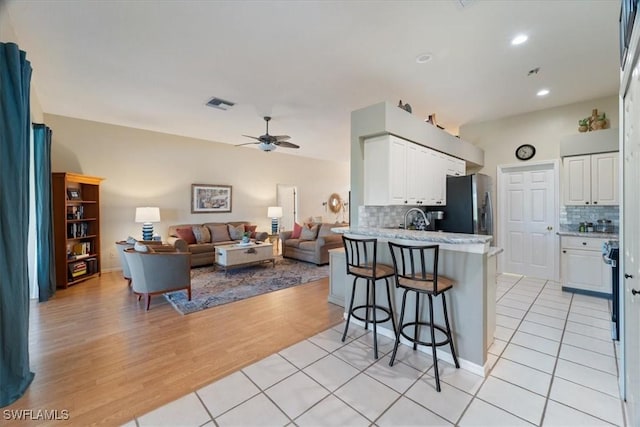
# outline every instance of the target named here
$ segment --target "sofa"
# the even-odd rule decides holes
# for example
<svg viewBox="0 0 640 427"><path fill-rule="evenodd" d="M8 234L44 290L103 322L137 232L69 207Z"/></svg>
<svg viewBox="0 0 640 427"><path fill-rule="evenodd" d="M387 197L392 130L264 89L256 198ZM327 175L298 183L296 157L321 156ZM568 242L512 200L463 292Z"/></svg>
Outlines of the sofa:
<svg viewBox="0 0 640 427"><path fill-rule="evenodd" d="M167 243L175 247L178 251L191 253L191 267L214 264L215 259L215 246L236 243L241 240L244 232L250 232L252 240L265 241L269 234L265 232L255 232L256 226L246 221L237 221L227 223L215 222L200 224L187 224L173 225L169 227Z"/></svg>
<svg viewBox="0 0 640 427"><path fill-rule="evenodd" d="M343 246L341 235L330 231L337 225L328 223L320 223L316 224L305 224L302 228L312 229L314 225L317 226L316 234L303 231L299 238L293 238L294 231L284 231L279 234L282 243L282 248L283 257L290 258L322 265L329 263L329 250Z"/></svg>

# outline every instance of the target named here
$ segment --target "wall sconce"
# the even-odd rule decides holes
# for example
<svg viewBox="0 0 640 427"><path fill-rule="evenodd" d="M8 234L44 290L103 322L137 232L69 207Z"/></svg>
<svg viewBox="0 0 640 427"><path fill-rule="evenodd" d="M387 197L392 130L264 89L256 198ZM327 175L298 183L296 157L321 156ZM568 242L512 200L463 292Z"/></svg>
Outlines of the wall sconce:
<svg viewBox="0 0 640 427"><path fill-rule="evenodd" d="M153 222L160 222L160 214L159 207L136 207L135 222L138 223L142 223L142 239L146 241L147 240L153 240Z"/></svg>
<svg viewBox="0 0 640 427"><path fill-rule="evenodd" d="M283 208L279 206L271 206L273 207L268 207L268 212L267 216L271 218L272 220L272 233L270 234L276 234L278 231L278 225L279 217L280 219L283 215Z"/></svg>

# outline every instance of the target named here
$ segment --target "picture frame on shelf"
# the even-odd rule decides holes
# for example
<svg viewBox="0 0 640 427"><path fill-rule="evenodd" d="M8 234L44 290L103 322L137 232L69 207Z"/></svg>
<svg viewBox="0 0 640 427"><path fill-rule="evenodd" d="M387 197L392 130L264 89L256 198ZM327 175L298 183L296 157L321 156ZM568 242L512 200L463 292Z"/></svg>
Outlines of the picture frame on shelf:
<svg viewBox="0 0 640 427"><path fill-rule="evenodd" d="M228 185L193 184L191 184L191 213L224 213L232 211L232 186Z"/></svg>
<svg viewBox="0 0 640 427"><path fill-rule="evenodd" d="M67 194L68 200L81 200L81 192L79 188L69 188L66 190Z"/></svg>

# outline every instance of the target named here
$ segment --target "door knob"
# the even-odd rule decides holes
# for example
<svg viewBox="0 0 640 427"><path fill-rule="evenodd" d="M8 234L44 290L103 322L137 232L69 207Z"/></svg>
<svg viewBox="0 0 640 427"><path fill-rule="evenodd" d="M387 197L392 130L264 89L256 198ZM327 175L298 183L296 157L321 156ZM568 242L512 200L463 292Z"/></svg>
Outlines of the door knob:
<svg viewBox="0 0 640 427"><path fill-rule="evenodd" d="M627 274L625 272L624 277L626 279L633 278L633 275Z"/></svg>
<svg viewBox="0 0 640 427"><path fill-rule="evenodd" d="M633 296L634 294L634 296L638 294L640 294L640 291L636 290L637 289L632 289L631 292Z"/></svg>

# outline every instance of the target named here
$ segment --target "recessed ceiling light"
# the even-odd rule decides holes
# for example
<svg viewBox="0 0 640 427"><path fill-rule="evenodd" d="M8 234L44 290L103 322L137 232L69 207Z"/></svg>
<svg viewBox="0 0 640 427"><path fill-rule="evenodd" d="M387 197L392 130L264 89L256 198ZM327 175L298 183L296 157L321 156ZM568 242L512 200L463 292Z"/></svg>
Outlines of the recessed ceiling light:
<svg viewBox="0 0 640 427"><path fill-rule="evenodd" d="M433 55L430 53L422 53L416 57L416 63L421 64L431 61L433 59Z"/></svg>
<svg viewBox="0 0 640 427"><path fill-rule="evenodd" d="M540 97L542 97L548 95L550 92L550 90L546 89L542 89L538 91L536 95Z"/></svg>
<svg viewBox="0 0 640 427"><path fill-rule="evenodd" d="M524 43L528 40L528 36L523 34L520 34L513 38L511 42L512 45L519 45Z"/></svg>

